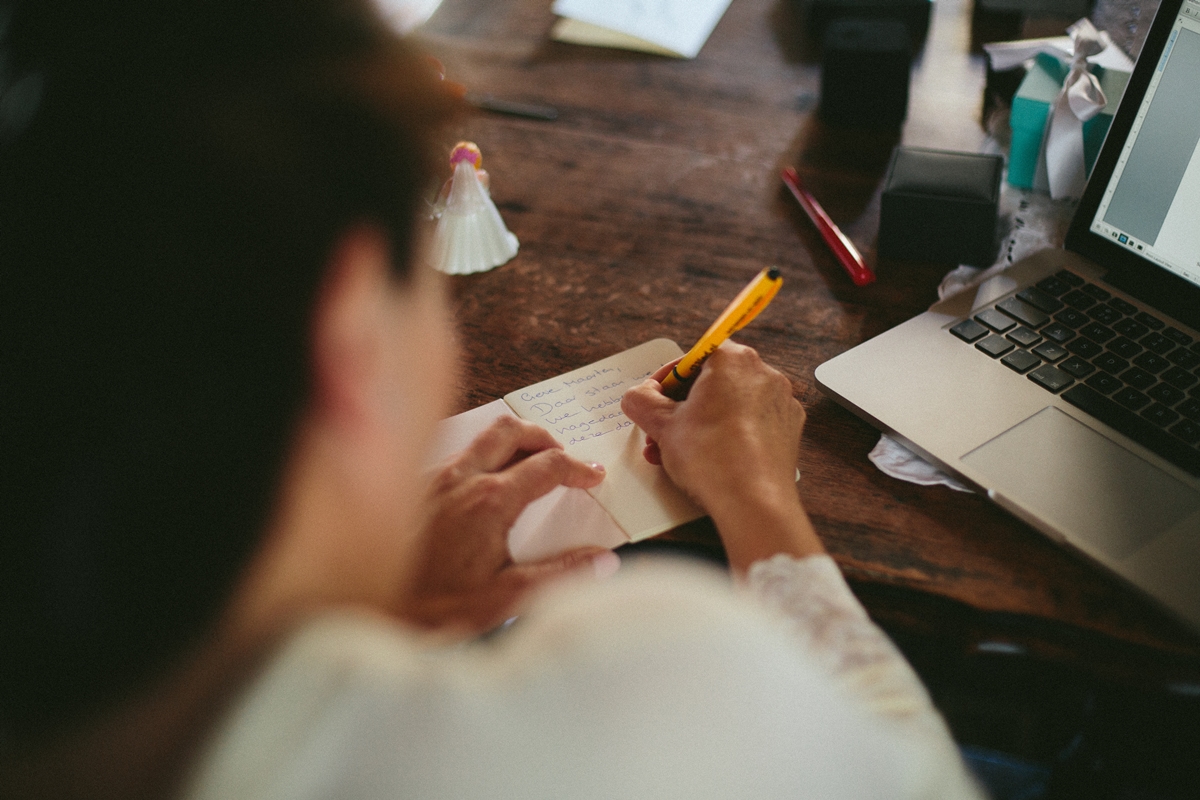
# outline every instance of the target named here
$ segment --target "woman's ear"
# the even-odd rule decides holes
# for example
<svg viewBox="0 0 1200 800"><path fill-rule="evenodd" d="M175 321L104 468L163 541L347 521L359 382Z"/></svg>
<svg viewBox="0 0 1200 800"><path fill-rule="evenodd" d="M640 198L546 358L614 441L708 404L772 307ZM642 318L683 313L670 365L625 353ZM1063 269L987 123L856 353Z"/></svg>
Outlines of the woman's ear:
<svg viewBox="0 0 1200 800"><path fill-rule="evenodd" d="M386 317L391 281L390 249L387 237L376 228L364 225L348 229L333 248L318 295L312 320L310 344L314 413L332 415L331 419L343 423L360 423L371 408L372 389L380 378L380 371L387 368L383 354L386 336L390 334Z"/></svg>

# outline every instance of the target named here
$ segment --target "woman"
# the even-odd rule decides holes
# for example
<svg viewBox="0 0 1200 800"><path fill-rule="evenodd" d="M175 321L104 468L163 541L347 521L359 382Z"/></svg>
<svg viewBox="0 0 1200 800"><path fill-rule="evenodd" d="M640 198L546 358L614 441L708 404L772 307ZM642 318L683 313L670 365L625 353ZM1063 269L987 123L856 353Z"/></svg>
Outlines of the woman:
<svg viewBox="0 0 1200 800"><path fill-rule="evenodd" d="M540 428L513 420L496 425L432 477L420 471L437 420L451 408L454 338L438 278L422 265L414 220L432 176L433 134L454 109L423 60L385 32L365 3L348 0L106 4L45 0L20 4L3 31L4 84L0 104L0 235L4 514L0 694L0 795L18 797L968 797L976 794L937 715L911 671L852 598L807 521L792 480L804 415L787 380L747 348L728 344L711 358L683 403L665 398L654 378L627 394L622 408L648 435L647 453L714 518L740 588L692 566L648 566L600 583L578 575L611 562L611 554L583 550L540 565L512 565L504 534L525 504L560 484L589 488L603 479L603 467L573 461ZM521 619L505 633L474 639L520 609Z"/></svg>

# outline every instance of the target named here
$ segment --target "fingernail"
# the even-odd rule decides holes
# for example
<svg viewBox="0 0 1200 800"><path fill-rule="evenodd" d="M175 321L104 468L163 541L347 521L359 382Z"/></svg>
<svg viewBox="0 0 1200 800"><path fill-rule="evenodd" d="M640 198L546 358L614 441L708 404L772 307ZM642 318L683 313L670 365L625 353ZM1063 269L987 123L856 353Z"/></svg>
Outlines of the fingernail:
<svg viewBox="0 0 1200 800"><path fill-rule="evenodd" d="M603 464L597 462L593 462L588 465L594 470L601 473L606 473L606 469Z"/></svg>
<svg viewBox="0 0 1200 800"><path fill-rule="evenodd" d="M614 551L607 551L598 554L592 558L592 565L597 579L604 579L610 577L619 570L621 562L620 558Z"/></svg>

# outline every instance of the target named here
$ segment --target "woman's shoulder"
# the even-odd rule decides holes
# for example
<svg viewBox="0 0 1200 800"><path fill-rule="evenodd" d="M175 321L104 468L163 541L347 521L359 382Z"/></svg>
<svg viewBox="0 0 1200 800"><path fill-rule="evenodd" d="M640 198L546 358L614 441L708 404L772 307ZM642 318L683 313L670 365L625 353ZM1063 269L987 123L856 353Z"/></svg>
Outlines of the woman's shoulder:
<svg viewBox="0 0 1200 800"><path fill-rule="evenodd" d="M692 565L636 563L606 581L565 581L539 594L520 617L502 632L465 644L448 644L366 614L335 614L308 621L278 651L210 748L191 797L316 796L328 788L369 798L363 786L403 786L410 796L561 796L565 784L578 796L739 797L757 785L761 796L789 796L804 786L828 788L827 797L841 796L856 767L868 767L880 781L896 777L900 753L863 718L851 712L837 689L772 616L735 590L726 574Z"/></svg>

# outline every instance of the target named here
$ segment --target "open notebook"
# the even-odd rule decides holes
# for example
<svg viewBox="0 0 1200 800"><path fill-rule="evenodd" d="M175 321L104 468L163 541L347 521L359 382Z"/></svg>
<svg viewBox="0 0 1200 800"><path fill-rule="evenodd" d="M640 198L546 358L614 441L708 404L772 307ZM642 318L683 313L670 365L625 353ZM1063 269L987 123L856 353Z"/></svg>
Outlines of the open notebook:
<svg viewBox="0 0 1200 800"><path fill-rule="evenodd" d="M500 399L442 421L432 458L436 464L464 449L471 440L500 416L514 415L543 426L564 446L569 454L583 461L602 463L608 472L601 485L589 490L560 487L527 507L509 533L509 549L516 562L534 561L584 544L611 547L645 539L704 515L668 478L662 468L649 464L643 456L644 434L621 412L620 401L625 391L646 379L662 365L683 355L675 341L656 339L576 370L513 392Z"/></svg>

